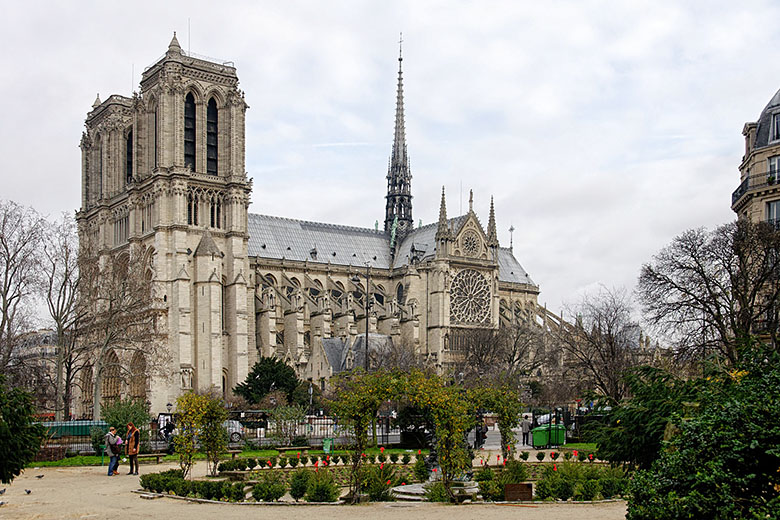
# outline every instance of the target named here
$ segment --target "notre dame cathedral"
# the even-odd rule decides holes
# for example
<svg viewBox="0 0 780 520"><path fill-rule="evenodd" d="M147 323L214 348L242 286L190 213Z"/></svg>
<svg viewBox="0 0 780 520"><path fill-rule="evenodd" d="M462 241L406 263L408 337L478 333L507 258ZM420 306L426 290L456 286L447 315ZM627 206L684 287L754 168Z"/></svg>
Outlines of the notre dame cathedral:
<svg viewBox="0 0 780 520"><path fill-rule="evenodd" d="M456 358L469 329L491 328L538 313L537 298L539 290L509 249L499 245L492 202L486 230L471 207L466 214L448 218L444 190L440 202L438 223L414 227L410 171L405 134L401 56L399 62L394 138L389 163L383 228L370 229L297 220L293 218L248 213L252 184L245 171L245 101L233 63L216 63L184 52L174 35L164 56L143 72L139 92L130 97L115 95L93 103L82 139L82 202L78 217L80 240L89 240L107 254L118 254L136 244L165 306L163 336L171 361L167 376L150 378L142 392L156 413L185 390L219 388L227 395L260 356L278 356L295 368L300 378L324 386L331 375L368 363L365 352L389 345L402 345L444 370ZM120 364L140 361L119 359Z"/></svg>

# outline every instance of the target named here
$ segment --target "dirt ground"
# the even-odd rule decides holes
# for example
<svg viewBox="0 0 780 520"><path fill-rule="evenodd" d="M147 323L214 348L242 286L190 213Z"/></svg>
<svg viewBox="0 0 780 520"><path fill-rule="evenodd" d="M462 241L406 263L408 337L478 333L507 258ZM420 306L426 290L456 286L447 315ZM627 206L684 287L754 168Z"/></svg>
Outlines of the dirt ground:
<svg viewBox="0 0 780 520"><path fill-rule="evenodd" d="M627 505L623 501L595 504L563 504L557 503L496 505L478 504L459 506L425 503L398 502L352 506L311 506L204 504L166 498L147 500L132 492L140 487L138 476L126 476L127 466L122 464L119 476L106 477L106 467L75 467L28 469L10 485L4 486L7 490L0 498L5 504L0 507L0 519L115 519L119 517L138 519L173 520L184 519L189 520L217 518L224 520L252 518L277 520L281 517L292 516L321 520L380 519L399 519L408 520L422 518L429 520L488 519L492 520L513 519L545 520L624 519ZM155 472L175 467L172 463L159 464L145 464L141 466L142 472ZM205 474L205 462L199 462L194 468L195 476ZM36 475L45 476L39 480Z"/></svg>

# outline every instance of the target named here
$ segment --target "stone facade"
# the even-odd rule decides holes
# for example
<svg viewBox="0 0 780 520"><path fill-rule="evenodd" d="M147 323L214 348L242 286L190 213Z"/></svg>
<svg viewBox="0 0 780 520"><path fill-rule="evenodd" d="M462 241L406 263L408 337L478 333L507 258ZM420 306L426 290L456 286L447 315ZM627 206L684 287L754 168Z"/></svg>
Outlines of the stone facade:
<svg viewBox="0 0 780 520"><path fill-rule="evenodd" d="M81 240L97 246L105 256L132 249L143 255L165 310L161 336L171 355L170 367L147 387L153 411L161 411L185 390L219 388L227 395L260 356L279 356L296 368L299 376L324 386L331 375L365 363L365 332L372 352L390 344L405 345L443 369L456 358L469 328L498 328L500 323L548 314L537 306L538 288L514 257L512 249L499 247L492 201L486 230L470 205L467 214L447 219L445 194L442 190L439 222L414 229L411 199L411 175L405 141L401 57L399 63L394 142L388 171L384 229L364 229L247 213L252 186L244 171L246 106L233 63L217 63L185 53L174 36L165 55L143 73L139 92L130 98L115 95L92 105L82 140L82 207L77 215Z"/></svg>
<svg viewBox="0 0 780 520"><path fill-rule="evenodd" d="M777 227L780 225L780 91L778 91L763 110L756 122L749 122L744 125L743 132L745 139L745 152L740 165L740 185L732 195L732 210L741 218L745 218L755 222L766 221Z"/></svg>

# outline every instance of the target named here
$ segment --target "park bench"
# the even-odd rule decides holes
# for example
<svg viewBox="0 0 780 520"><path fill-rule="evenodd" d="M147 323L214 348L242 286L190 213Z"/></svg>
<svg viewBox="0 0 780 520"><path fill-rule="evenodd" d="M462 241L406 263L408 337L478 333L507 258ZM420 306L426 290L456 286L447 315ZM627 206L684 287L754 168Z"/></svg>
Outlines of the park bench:
<svg viewBox="0 0 780 520"><path fill-rule="evenodd" d="M242 453L242 450L226 450L226 453L231 455L231 458L234 459L236 458L238 454Z"/></svg>
<svg viewBox="0 0 780 520"><path fill-rule="evenodd" d="M150 459L155 459L157 464L160 464L162 458L166 456L166 453L150 453L146 454L139 454L137 457L139 461L144 460Z"/></svg>
<svg viewBox="0 0 780 520"><path fill-rule="evenodd" d="M309 447L307 446L300 446L298 447L278 447L275 449L279 452L280 456L286 456L287 454L292 452L296 454L300 452L303 455L308 455L308 451Z"/></svg>

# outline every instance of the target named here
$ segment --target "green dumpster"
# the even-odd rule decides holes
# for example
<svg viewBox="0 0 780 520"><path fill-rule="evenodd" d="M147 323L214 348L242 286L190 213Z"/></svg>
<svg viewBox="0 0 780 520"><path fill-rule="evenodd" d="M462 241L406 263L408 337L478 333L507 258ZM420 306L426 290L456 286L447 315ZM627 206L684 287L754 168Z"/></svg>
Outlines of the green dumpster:
<svg viewBox="0 0 780 520"><path fill-rule="evenodd" d="M324 438L323 441L323 451L327 454L331 453L334 439L332 438Z"/></svg>
<svg viewBox="0 0 780 520"><path fill-rule="evenodd" d="M541 426L536 428L532 429L532 444L534 448L542 447L546 447L548 445L549 433L547 426Z"/></svg>
<svg viewBox="0 0 780 520"><path fill-rule="evenodd" d="M543 447L550 445L556 446L565 444L565 425L544 425L533 429L532 432L532 443L534 448Z"/></svg>

